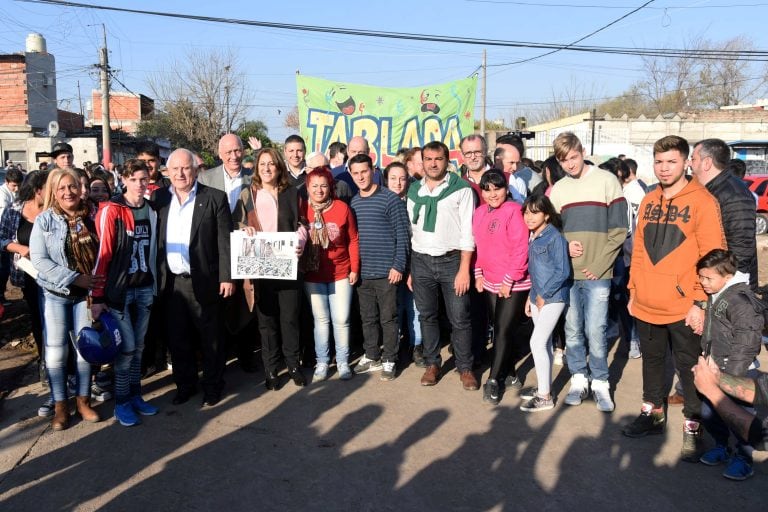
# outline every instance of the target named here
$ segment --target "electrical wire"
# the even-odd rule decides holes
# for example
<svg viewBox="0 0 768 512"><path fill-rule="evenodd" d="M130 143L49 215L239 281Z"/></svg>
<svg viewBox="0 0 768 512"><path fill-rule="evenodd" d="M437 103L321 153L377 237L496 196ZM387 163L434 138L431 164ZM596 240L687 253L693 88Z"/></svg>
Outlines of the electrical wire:
<svg viewBox="0 0 768 512"><path fill-rule="evenodd" d="M465 0L465 2L495 4L507 4L531 7L554 8L577 8L600 9L624 9L631 8L634 6L622 5L569 4L567 3L553 3L527 2L504 0ZM660 10L685 9L705 9L726 8L731 9L737 7L757 7L768 6L768 3L754 3L750 4L711 5L695 6L673 5L663 7L647 7L647 9Z"/></svg>
<svg viewBox="0 0 768 512"><path fill-rule="evenodd" d="M557 49L535 56L507 63L492 65L495 67L507 66L521 64L533 61L553 54L565 50L569 47L575 45L604 30L612 26L633 14L641 10L656 0L650 0L642 5L626 13L622 16L574 41L565 47Z"/></svg>
<svg viewBox="0 0 768 512"><path fill-rule="evenodd" d="M708 60L724 60L768 62L768 51L762 50L745 51L737 50L700 50L588 46L548 43L486 39L411 33L379 31L308 25L303 25L205 16L155 11L150 11L72 2L61 0L16 0L21 2L110 11L209 22L309 32L316 32L382 38L484 46L576 51L583 52L643 56L674 57L692 57Z"/></svg>

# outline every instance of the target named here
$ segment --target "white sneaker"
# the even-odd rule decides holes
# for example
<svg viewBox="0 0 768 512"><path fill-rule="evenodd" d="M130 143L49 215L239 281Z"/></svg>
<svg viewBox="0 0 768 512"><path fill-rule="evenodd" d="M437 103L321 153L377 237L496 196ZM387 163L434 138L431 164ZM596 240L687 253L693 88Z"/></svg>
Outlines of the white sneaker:
<svg viewBox="0 0 768 512"><path fill-rule="evenodd" d="M640 348L640 342L638 341L631 341L630 344L630 349L628 355L629 359L636 359L641 358L642 354Z"/></svg>
<svg viewBox="0 0 768 512"><path fill-rule="evenodd" d="M580 405L587 396L588 395L589 383L585 375L581 374L572 375L570 388L564 401L568 405L574 405L572 406Z"/></svg>
<svg viewBox="0 0 768 512"><path fill-rule="evenodd" d="M339 375L340 380L350 380L352 377L352 371L347 363L337 363L337 368Z"/></svg>
<svg viewBox="0 0 768 512"><path fill-rule="evenodd" d="M370 359L363 355L356 365L355 369L355 373L359 374L377 371L381 371L383 367L381 360L374 360Z"/></svg>
<svg viewBox="0 0 768 512"><path fill-rule="evenodd" d="M55 411L54 403L53 399L51 395L49 395L45 402L39 407L38 412L38 416L43 417L49 417L54 415Z"/></svg>
<svg viewBox="0 0 768 512"><path fill-rule="evenodd" d="M328 373L328 363L317 363L314 373L314 379L319 381L326 380Z"/></svg>
<svg viewBox="0 0 768 512"><path fill-rule="evenodd" d="M564 353L563 349L557 348L559 349L555 349L553 359L553 364L556 366L563 366L563 363Z"/></svg>
<svg viewBox="0 0 768 512"><path fill-rule="evenodd" d="M612 412L615 407L610 395L610 385L608 381L597 380L593 380L591 385L593 397L597 405L597 409L602 412Z"/></svg>

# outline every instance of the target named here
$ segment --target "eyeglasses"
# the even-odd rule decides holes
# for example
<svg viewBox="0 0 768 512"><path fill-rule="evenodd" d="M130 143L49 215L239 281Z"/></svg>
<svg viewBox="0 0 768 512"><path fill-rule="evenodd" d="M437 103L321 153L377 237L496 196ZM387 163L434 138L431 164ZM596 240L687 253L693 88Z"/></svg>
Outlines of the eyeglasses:
<svg viewBox="0 0 768 512"><path fill-rule="evenodd" d="M472 151L462 152L463 156L472 158L482 156L485 152L477 150L479 151Z"/></svg>

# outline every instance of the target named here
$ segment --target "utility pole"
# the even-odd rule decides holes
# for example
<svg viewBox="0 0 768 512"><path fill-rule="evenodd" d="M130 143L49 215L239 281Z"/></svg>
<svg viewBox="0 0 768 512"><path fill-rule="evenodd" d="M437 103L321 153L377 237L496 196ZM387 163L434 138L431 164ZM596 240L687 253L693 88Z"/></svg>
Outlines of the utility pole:
<svg viewBox="0 0 768 512"><path fill-rule="evenodd" d="M79 79L77 82L78 97L79 107L79 113L82 117L84 115L81 92Z"/></svg>
<svg viewBox="0 0 768 512"><path fill-rule="evenodd" d="M482 71L481 94L481 109L480 130L480 134L485 138L486 120L486 84L487 72L486 49L483 50L482 65L481 64Z"/></svg>
<svg viewBox="0 0 768 512"><path fill-rule="evenodd" d="M109 171L111 160L111 134L110 123L109 100L109 68L106 29L104 24L102 24L103 32L104 45L100 50L100 62L98 66L100 70L100 76L102 99L102 152L103 156L102 165Z"/></svg>
<svg viewBox="0 0 768 512"><path fill-rule="evenodd" d="M226 101L226 133L231 133L230 108L230 89L229 85L225 85Z"/></svg>
<svg viewBox="0 0 768 512"><path fill-rule="evenodd" d="M230 108L230 75L229 75L231 67L228 65L224 67L225 73L224 79L225 81L224 89L225 93L225 133L231 133Z"/></svg>
<svg viewBox="0 0 768 512"><path fill-rule="evenodd" d="M593 107L590 117L582 120L591 122L591 146L590 155L594 155L595 137L595 131L596 121L604 121L606 118L596 118L596 109Z"/></svg>

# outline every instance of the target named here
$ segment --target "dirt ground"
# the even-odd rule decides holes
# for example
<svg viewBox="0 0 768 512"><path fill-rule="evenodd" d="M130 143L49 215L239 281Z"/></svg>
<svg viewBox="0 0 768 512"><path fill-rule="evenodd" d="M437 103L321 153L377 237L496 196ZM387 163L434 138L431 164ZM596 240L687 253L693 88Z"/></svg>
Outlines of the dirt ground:
<svg viewBox="0 0 768 512"><path fill-rule="evenodd" d="M31 332L31 326L25 301L22 297L21 290L9 284L6 290L6 297L11 303L4 308L4 312L0 321L0 401L17 385L20 378L29 364L37 359L37 352Z"/></svg>

